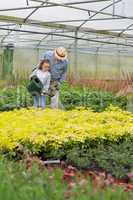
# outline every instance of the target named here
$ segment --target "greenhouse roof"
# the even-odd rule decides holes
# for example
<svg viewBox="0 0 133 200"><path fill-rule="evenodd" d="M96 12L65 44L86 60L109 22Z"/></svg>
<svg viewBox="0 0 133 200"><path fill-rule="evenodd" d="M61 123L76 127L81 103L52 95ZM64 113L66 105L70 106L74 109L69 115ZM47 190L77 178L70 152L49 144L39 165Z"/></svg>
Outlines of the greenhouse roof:
<svg viewBox="0 0 133 200"><path fill-rule="evenodd" d="M133 54L133 18L132 14L133 6L133 0L5 0L0 2L0 43L1 47L12 44L17 47L42 48L47 48L52 49L56 46L64 46L70 50L76 49L83 52L116 52L129 54Z"/></svg>

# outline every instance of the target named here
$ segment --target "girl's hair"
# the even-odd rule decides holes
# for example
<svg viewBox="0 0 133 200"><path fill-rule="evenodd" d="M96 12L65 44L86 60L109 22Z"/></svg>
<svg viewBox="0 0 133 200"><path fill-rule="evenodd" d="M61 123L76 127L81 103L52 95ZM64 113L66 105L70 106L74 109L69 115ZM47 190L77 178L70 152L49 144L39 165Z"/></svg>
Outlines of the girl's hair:
<svg viewBox="0 0 133 200"><path fill-rule="evenodd" d="M42 67L44 63L50 64L50 63L48 59L43 59L40 63L38 69L42 70Z"/></svg>

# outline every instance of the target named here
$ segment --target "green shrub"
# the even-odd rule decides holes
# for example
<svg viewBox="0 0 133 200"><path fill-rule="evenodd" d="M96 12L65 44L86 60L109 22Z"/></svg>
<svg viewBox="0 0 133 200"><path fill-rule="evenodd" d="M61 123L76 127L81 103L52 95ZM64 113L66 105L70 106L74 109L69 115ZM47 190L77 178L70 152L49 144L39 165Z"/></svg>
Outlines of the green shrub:
<svg viewBox="0 0 133 200"><path fill-rule="evenodd" d="M133 170L133 139L130 139L126 138L118 142L97 141L86 141L86 143L82 144L77 144L69 146L63 145L65 146L57 150L53 149L48 151L43 150L40 154L40 156L50 159L50 158L66 160L67 164L71 164L81 169L102 170L103 170L113 175L118 178L126 178L128 173L132 172Z"/></svg>
<svg viewBox="0 0 133 200"><path fill-rule="evenodd" d="M5 88L0 90L0 111L5 111L12 110L16 108L27 107L32 105L32 99L26 88L23 86L19 86L16 88Z"/></svg>
<svg viewBox="0 0 133 200"><path fill-rule="evenodd" d="M123 109L126 109L127 100L126 97L119 97L112 93L103 91L92 90L85 88L75 87L71 87L66 82L61 88L61 102L63 106L66 110L69 110L74 108L78 106L89 107L98 112L104 111L110 104L117 106ZM25 86L20 86L16 88L9 88L1 89L0 92L0 111L11 110L15 108L25 107L32 106L33 104L32 98L28 92ZM47 101L48 105L49 103L49 98Z"/></svg>
<svg viewBox="0 0 133 200"><path fill-rule="evenodd" d="M115 106L119 107L123 109L126 109L127 100L126 97L121 97L114 94L110 92L94 90L89 89L85 88L75 87L70 87L67 83L63 85L61 89L61 100L63 104L66 109L72 109L78 106L89 107L93 109L95 111L99 112L103 111L111 104Z"/></svg>
<svg viewBox="0 0 133 200"><path fill-rule="evenodd" d="M36 163L32 163L31 167L28 171L24 162L17 163L5 160L1 158L0 161L0 178L1 182L0 187L0 199L3 200L63 200L67 199L74 200L131 200L132 196L131 192L126 193L122 187L114 186L116 187L108 187L103 190L98 188L93 188L92 184L88 177L86 177L86 184L79 184L75 179L75 184L76 184L74 188L68 190L68 184L62 180L63 175L63 171L60 169L50 170L50 171L45 168L41 171ZM65 197L67 193L70 194L67 198Z"/></svg>

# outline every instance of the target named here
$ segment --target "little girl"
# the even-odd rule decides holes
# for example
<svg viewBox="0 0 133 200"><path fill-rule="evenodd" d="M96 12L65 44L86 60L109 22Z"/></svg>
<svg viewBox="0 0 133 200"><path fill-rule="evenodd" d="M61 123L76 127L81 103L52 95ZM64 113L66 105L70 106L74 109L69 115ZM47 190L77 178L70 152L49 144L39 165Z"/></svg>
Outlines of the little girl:
<svg viewBox="0 0 133 200"><path fill-rule="evenodd" d="M40 63L38 68L34 70L30 76L30 80L33 76L37 76L37 77L41 82L43 86L42 92L39 95L37 92L37 94L33 96L34 102L34 107L40 107L45 108L46 104L46 95L48 92L50 84L51 79L51 75L49 71L50 69L50 64L48 60L45 59L40 62L42 63Z"/></svg>

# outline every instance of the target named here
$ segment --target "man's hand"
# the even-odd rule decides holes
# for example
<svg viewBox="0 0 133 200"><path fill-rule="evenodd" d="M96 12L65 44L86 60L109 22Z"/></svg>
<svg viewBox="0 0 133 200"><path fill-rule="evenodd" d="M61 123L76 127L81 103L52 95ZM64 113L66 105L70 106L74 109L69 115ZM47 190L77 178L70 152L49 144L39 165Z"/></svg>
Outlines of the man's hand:
<svg viewBox="0 0 133 200"><path fill-rule="evenodd" d="M60 90L61 83L59 82L57 82L57 90Z"/></svg>

